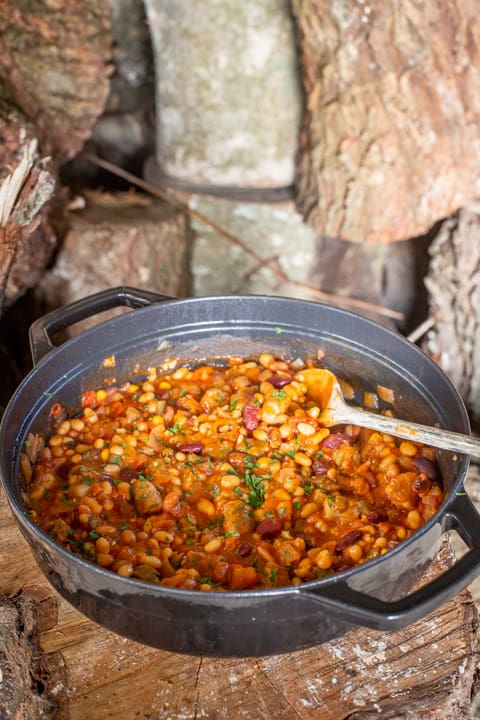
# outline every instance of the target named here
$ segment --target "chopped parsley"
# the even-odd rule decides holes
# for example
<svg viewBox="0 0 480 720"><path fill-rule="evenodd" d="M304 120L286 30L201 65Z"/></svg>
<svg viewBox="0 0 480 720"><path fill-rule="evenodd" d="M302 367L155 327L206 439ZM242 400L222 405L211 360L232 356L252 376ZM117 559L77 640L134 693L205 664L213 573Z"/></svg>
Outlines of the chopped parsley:
<svg viewBox="0 0 480 720"><path fill-rule="evenodd" d="M265 497L264 479L247 469L245 473L245 484L250 490L247 498L247 502L251 507L255 509L259 507L263 504Z"/></svg>
<svg viewBox="0 0 480 720"><path fill-rule="evenodd" d="M171 434L185 434L180 424L177 422L172 425L168 430Z"/></svg>
<svg viewBox="0 0 480 720"><path fill-rule="evenodd" d="M304 491L307 496L311 494L314 488L313 484L309 478L307 478L302 484Z"/></svg>

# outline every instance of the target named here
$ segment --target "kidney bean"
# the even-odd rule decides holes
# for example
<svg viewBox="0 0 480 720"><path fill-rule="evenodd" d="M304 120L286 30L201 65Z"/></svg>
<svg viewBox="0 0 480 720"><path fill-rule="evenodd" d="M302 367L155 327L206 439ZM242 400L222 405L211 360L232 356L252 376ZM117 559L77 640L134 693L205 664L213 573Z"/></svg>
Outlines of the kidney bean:
<svg viewBox="0 0 480 720"><path fill-rule="evenodd" d="M249 557L253 550L253 546L248 544L240 544L237 549L237 554L242 558L244 558Z"/></svg>
<svg viewBox="0 0 480 720"><path fill-rule="evenodd" d="M252 431L257 427L260 421L260 411L259 407L252 405L248 404L244 406L242 416L243 422L247 430Z"/></svg>
<svg viewBox="0 0 480 720"><path fill-rule="evenodd" d="M367 521L374 524L378 524L378 523L387 521L388 519L387 515L384 513L375 512L371 512L366 515L366 517Z"/></svg>
<svg viewBox="0 0 480 720"><path fill-rule="evenodd" d="M347 547L353 544L362 537L363 533L361 530L354 530L349 532L342 536L335 547L335 552L340 555Z"/></svg>
<svg viewBox="0 0 480 720"><path fill-rule="evenodd" d="M426 474L430 481L434 481L438 480L439 476L439 472L437 464L424 457L419 456L413 458L413 463L418 470Z"/></svg>
<svg viewBox="0 0 480 720"><path fill-rule="evenodd" d="M200 454L204 451L204 444L201 442L194 442L190 443L180 444L176 446L177 451L185 453L189 453Z"/></svg>
<svg viewBox="0 0 480 720"><path fill-rule="evenodd" d="M324 438L320 444L320 447L327 449L335 449L346 443L350 444L352 439L350 436L345 433L337 433L331 434Z"/></svg>
<svg viewBox="0 0 480 720"><path fill-rule="evenodd" d="M275 537L280 533L283 528L282 523L278 519L270 518L266 518L258 523L254 531L259 534L263 539L271 539Z"/></svg>
<svg viewBox="0 0 480 720"><path fill-rule="evenodd" d="M279 389L284 387L292 382L292 377L283 375L274 375L269 379L269 383L275 388Z"/></svg>
<svg viewBox="0 0 480 720"><path fill-rule="evenodd" d="M332 462L327 458L322 457L318 458L315 458L312 463L312 471L315 476L325 476L328 472L332 465Z"/></svg>
<svg viewBox="0 0 480 720"><path fill-rule="evenodd" d="M124 466L120 468L120 470L118 476L120 481L131 481L133 477L138 478L138 473L132 469Z"/></svg>
<svg viewBox="0 0 480 720"><path fill-rule="evenodd" d="M421 473L420 477L417 478L413 483L413 488L416 492L420 494L424 494L430 491L432 486L431 482L428 478L425 473Z"/></svg>

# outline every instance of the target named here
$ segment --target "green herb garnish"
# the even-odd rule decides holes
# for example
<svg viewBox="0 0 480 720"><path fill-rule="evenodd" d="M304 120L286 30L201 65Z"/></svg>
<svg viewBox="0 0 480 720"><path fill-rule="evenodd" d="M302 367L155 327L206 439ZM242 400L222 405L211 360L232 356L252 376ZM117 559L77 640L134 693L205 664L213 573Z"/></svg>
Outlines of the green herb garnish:
<svg viewBox="0 0 480 720"><path fill-rule="evenodd" d="M245 483L248 488L251 488L247 498L247 502L251 507L255 509L259 507L263 504L265 497L265 490L263 478L253 473L249 470L246 470L245 475Z"/></svg>

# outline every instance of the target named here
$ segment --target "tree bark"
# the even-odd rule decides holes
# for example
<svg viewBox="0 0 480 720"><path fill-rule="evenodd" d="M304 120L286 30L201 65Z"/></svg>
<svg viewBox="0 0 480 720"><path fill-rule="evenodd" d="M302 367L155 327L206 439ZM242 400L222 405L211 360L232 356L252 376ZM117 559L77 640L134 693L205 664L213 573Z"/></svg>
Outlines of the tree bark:
<svg viewBox="0 0 480 720"><path fill-rule="evenodd" d="M48 720L55 716L58 706L54 693L49 692L46 686L52 682L53 677L37 646L38 633L50 629L56 623L56 600L51 591L41 585L33 585L22 590L13 597L9 598L0 596L0 667L1 671L0 690L0 717L12 720Z"/></svg>
<svg viewBox="0 0 480 720"><path fill-rule="evenodd" d="M425 233L433 225L479 195L480 135L480 103L477 98L480 79L480 29L477 4L473 0L457 3L440 0L433 4L416 0L398 0L388 3L378 0L354 3L343 0L291 0L298 29L302 73L306 97L298 167L297 203L301 213L319 234L360 242L383 242L415 237Z"/></svg>
<svg viewBox="0 0 480 720"><path fill-rule="evenodd" d="M480 207L480 203L476 202L469 205L444 222L429 249L430 265L425 281L429 296L430 315L435 324L426 337L426 349L449 376L461 393L475 423L480 422Z"/></svg>
<svg viewBox="0 0 480 720"><path fill-rule="evenodd" d="M34 122L43 152L50 154L61 164L72 158L81 148L85 140L90 136L93 125L104 108L109 89L111 43L108 0L31 0L26 3L13 0L0 0L0 96L6 97Z"/></svg>
<svg viewBox="0 0 480 720"><path fill-rule="evenodd" d="M2 529L2 554L0 558L0 595L13 596L22 588L34 585L38 622L27 634L34 649L32 672L41 678L41 700L51 703L51 720L130 720L134 717L156 720L168 718L209 718L217 720L235 720L248 717L260 720L375 720L435 720L439 718L472 719L472 703L478 692L477 613L469 592L465 591L423 620L403 630L385 633L360 628L324 645L283 655L264 658L222 659L193 657L157 650L119 637L82 616L55 593L41 574L0 493L0 525ZM445 569L453 562L448 540L428 573L429 579ZM25 656L12 647L13 656L18 662L17 676L25 677ZM9 700L8 688L0 686L0 706ZM2 600L0 606L8 610L10 601Z"/></svg>
<svg viewBox="0 0 480 720"><path fill-rule="evenodd" d="M40 158L37 149L37 139L32 125L21 114L5 103L0 103L0 311L14 302L28 289L34 286L43 273L56 244L56 237L51 220L54 206L52 201L56 183L56 174L48 160Z"/></svg>

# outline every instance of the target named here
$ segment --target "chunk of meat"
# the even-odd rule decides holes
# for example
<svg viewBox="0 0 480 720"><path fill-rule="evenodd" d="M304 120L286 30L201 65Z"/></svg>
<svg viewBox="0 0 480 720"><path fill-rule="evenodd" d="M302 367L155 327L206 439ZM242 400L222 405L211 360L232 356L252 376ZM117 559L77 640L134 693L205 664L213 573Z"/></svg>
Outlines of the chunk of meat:
<svg viewBox="0 0 480 720"><path fill-rule="evenodd" d="M162 497L159 491L150 481L137 479L132 485L131 489L136 509L142 515L147 515L160 512L162 508Z"/></svg>

